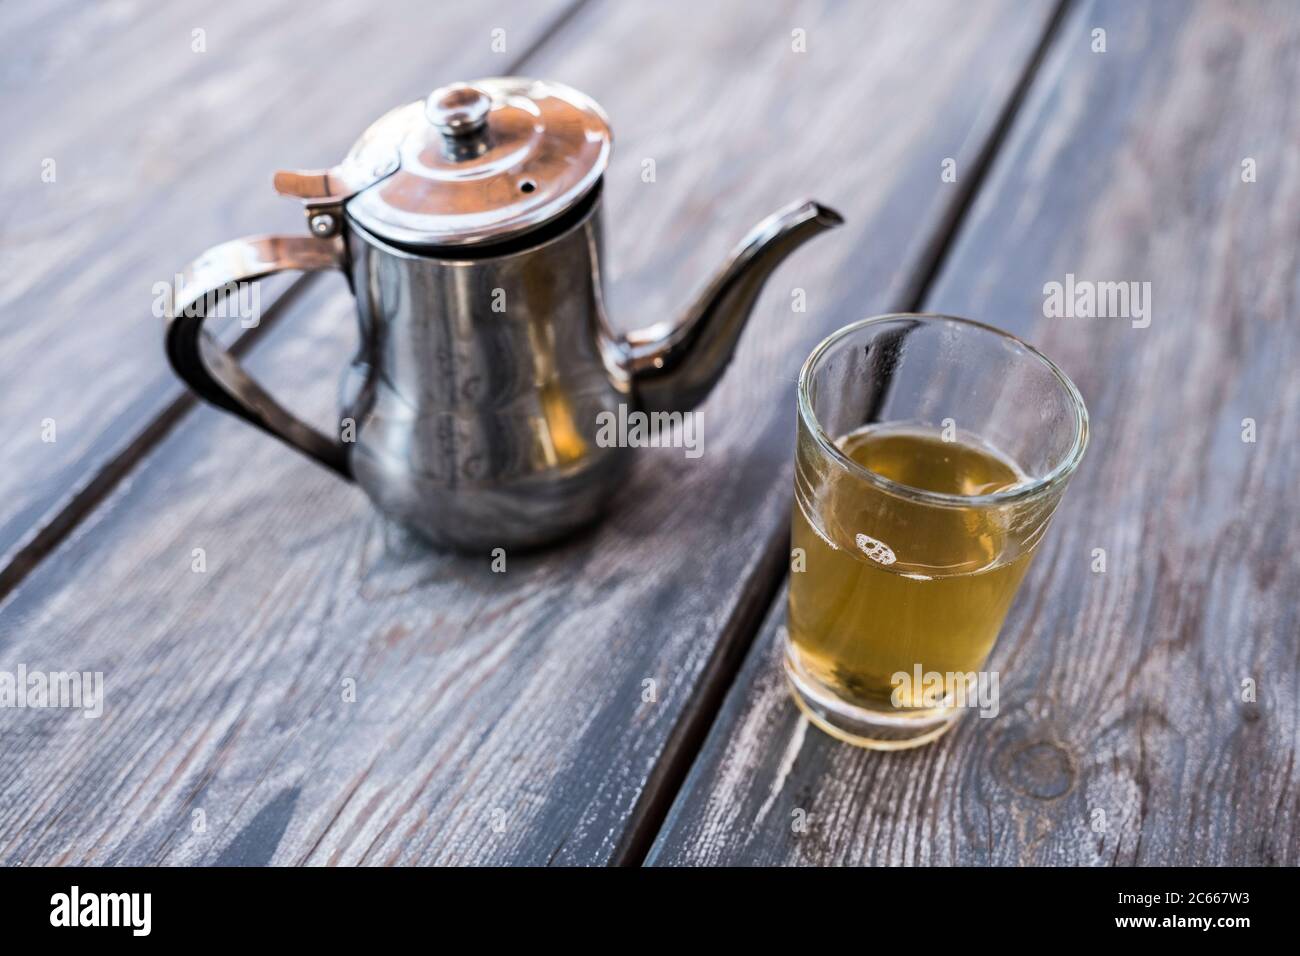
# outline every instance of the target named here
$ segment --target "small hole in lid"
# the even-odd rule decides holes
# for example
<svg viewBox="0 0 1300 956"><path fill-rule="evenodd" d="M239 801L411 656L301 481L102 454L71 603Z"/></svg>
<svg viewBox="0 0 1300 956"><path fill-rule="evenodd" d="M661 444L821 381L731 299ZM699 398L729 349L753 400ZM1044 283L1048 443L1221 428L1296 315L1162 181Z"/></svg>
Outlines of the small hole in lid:
<svg viewBox="0 0 1300 956"><path fill-rule="evenodd" d="M520 183L520 190L526 194L534 192L536 188L536 184L531 180L525 180Z"/></svg>

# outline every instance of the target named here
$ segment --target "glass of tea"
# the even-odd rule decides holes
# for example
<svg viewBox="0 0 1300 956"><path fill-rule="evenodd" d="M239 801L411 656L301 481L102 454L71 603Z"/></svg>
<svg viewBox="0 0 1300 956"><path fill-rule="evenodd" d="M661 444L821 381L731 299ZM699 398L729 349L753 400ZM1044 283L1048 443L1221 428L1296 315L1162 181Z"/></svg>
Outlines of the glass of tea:
<svg viewBox="0 0 1300 956"><path fill-rule="evenodd" d="M1087 413L1079 392L1062 371L1041 353L1008 333L974 321L941 315L897 314L859 321L835 332L813 351L800 371L791 572L784 666L797 702L812 723L841 740L875 749L902 749L935 740L967 709L997 713L998 674L983 670L1015 593L1087 444Z"/></svg>

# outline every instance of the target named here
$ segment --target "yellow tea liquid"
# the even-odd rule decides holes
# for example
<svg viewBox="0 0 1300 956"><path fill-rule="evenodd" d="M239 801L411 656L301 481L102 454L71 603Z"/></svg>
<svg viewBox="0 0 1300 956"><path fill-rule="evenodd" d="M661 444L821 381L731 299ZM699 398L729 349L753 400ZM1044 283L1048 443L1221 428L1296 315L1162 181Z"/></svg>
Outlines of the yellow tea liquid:
<svg viewBox="0 0 1300 956"><path fill-rule="evenodd" d="M892 700L897 672L970 672L982 669L1033 552L1008 542L1003 508L926 504L886 491L838 468L822 469L816 486L797 488L792 531L793 547L803 550L805 570L792 572L789 596L790 651L794 667L852 705L898 713ZM1019 468L993 450L970 443L943 440L939 433L887 426L870 426L837 442L844 454L871 472L912 488L963 496L993 493L1025 480ZM919 688L912 684L913 698L899 700L901 708L920 707ZM814 474L812 466L800 468L803 474ZM813 451L801 442L800 455Z"/></svg>

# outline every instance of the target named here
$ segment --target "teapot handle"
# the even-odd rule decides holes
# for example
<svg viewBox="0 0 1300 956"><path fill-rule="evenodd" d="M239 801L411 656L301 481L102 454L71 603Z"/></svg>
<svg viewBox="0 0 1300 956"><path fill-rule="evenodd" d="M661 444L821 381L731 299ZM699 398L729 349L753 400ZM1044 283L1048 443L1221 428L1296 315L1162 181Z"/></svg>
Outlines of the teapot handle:
<svg viewBox="0 0 1300 956"><path fill-rule="evenodd" d="M245 237L214 246L189 265L182 275L183 285L174 292L166 313L165 346L170 364L179 377L202 398L256 426L350 480L352 476L345 444L329 437L288 412L245 372L236 359L202 328L208 310L236 290L239 283L258 280L286 270L315 271L345 268L346 254L341 237L273 236Z"/></svg>

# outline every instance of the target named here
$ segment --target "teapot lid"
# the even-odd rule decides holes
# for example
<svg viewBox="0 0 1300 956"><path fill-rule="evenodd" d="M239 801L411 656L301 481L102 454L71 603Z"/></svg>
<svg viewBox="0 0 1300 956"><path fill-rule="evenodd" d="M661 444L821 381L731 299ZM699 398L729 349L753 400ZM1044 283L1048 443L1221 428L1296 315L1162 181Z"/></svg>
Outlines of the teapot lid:
<svg viewBox="0 0 1300 956"><path fill-rule="evenodd" d="M347 212L362 228L388 240L412 245L465 246L499 241L535 229L558 216L591 191L606 168L613 141L608 121L600 107L584 94L557 83L517 77L497 77L435 89L426 100L395 109L371 126L334 171L334 183L304 188L296 173L278 174L276 189L305 198L303 188L356 194L347 203Z"/></svg>

